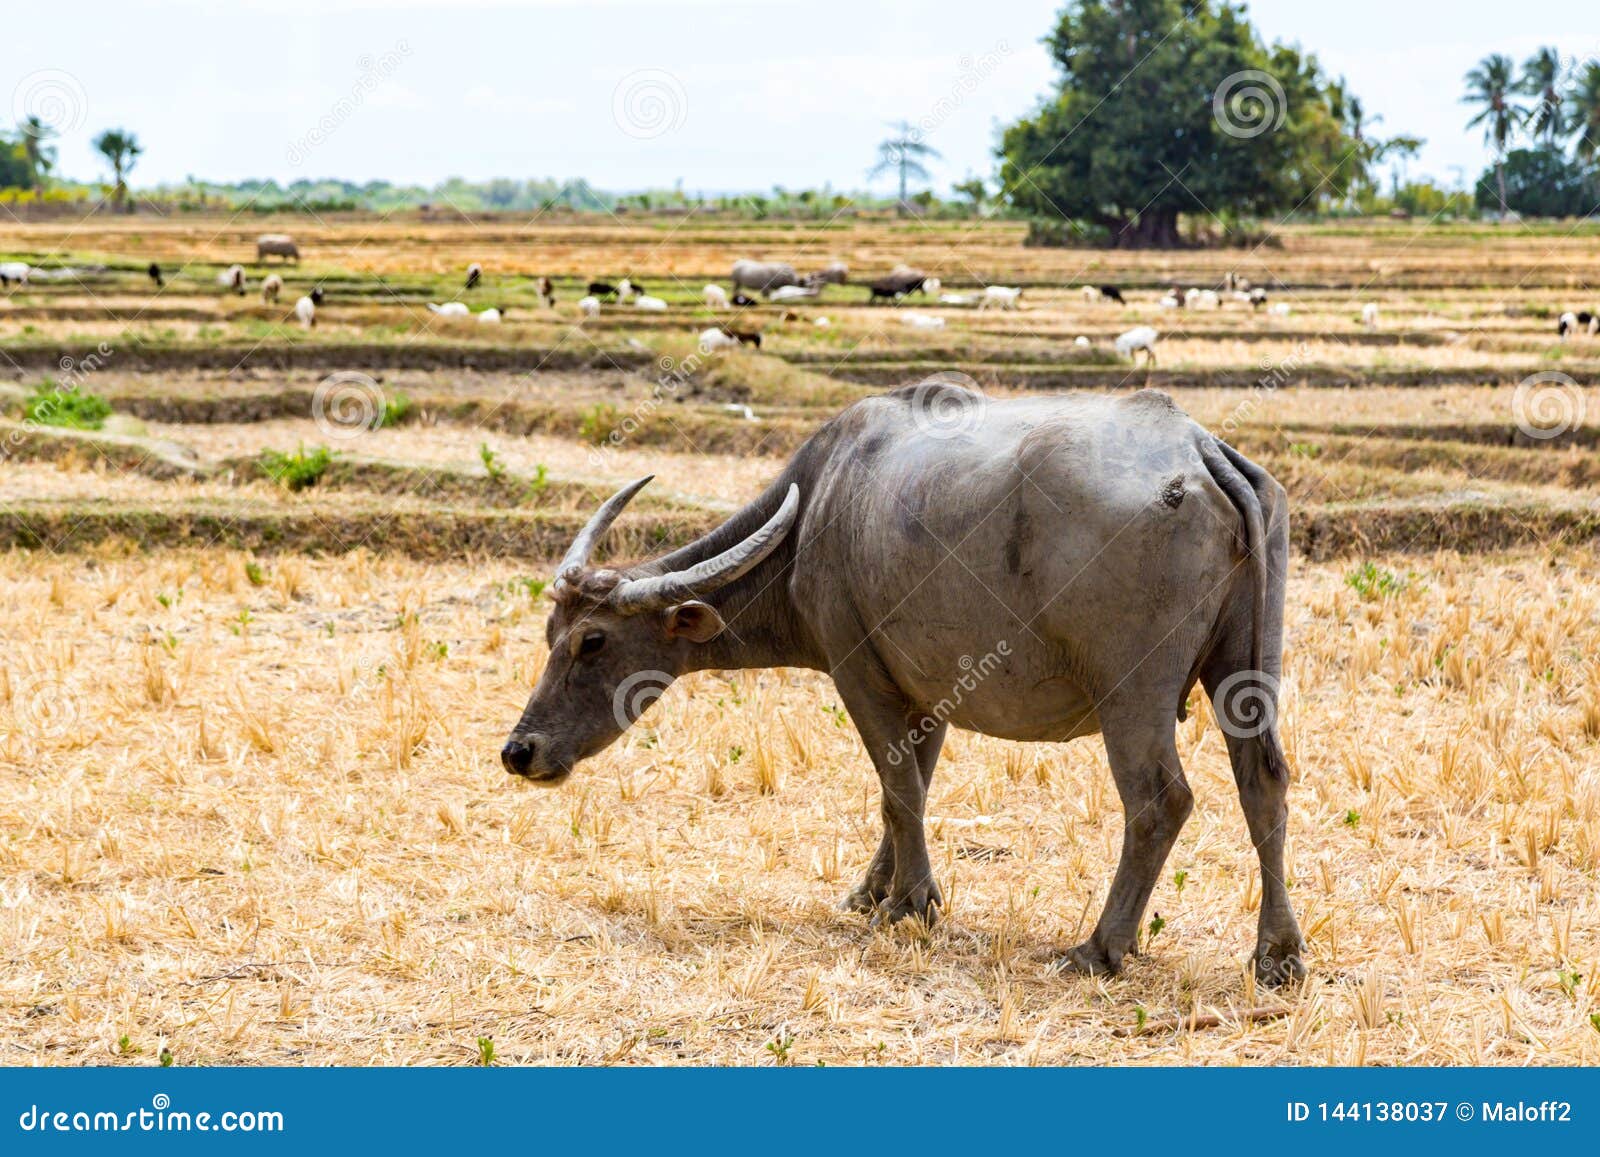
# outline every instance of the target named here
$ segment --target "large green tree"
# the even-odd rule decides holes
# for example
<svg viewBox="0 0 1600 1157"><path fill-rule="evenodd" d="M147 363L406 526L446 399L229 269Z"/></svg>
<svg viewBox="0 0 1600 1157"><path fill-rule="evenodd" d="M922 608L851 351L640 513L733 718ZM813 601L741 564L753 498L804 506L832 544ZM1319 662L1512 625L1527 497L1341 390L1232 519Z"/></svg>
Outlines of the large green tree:
<svg viewBox="0 0 1600 1157"><path fill-rule="evenodd" d="M1285 45L1265 46L1240 6L1207 0L1076 0L1064 10L1046 44L1061 73L1060 87L1032 115L1005 129L1000 147L1002 192L1018 209L1037 218L1065 219L1099 226L1117 246L1170 246L1180 244L1179 215L1201 214L1224 218L1285 211L1345 195L1369 158L1351 131L1349 97L1335 109L1329 83L1314 60Z"/></svg>
<svg viewBox="0 0 1600 1157"><path fill-rule="evenodd" d="M1478 207L1488 209L1498 207L1503 202L1506 207L1525 216L1550 217L1580 217L1588 215L1600 208L1591 174L1582 163L1569 159L1561 148L1543 146L1536 148L1511 150L1494 169L1486 170L1478 181L1475 194Z"/></svg>

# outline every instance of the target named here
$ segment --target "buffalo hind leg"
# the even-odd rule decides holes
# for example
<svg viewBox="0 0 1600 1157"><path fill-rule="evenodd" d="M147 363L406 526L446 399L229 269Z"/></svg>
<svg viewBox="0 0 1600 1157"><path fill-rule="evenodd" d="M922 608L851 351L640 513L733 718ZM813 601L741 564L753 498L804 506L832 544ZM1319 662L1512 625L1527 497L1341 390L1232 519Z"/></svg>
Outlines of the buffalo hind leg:
<svg viewBox="0 0 1600 1157"><path fill-rule="evenodd" d="M851 667L832 672L841 697L871 757L880 780L886 844L892 855L892 868L883 897L875 901L876 919L893 922L917 915L931 923L943 898L934 880L926 846L923 815L932 769L944 736L944 726L934 726L925 735L913 724L911 707L872 657L859 653ZM863 886L869 896L874 890L874 871L883 872L882 846ZM923 770L924 750L927 754L927 774Z"/></svg>
<svg viewBox="0 0 1600 1157"><path fill-rule="evenodd" d="M1292 909L1285 876L1284 847L1288 813L1287 802L1289 771L1276 729L1275 694L1247 669L1247 665L1233 670L1208 670L1203 677L1227 742L1232 768L1252 841L1258 853L1262 882L1257 943L1253 958L1256 978L1263 983L1275 986L1305 977L1305 944Z"/></svg>
<svg viewBox="0 0 1600 1157"><path fill-rule="evenodd" d="M1168 856L1194 803L1178 757L1169 697L1153 697L1140 705L1103 704L1099 712L1109 763L1124 810L1124 837L1119 862L1105 906L1090 939L1068 951L1057 967L1091 975L1118 973L1125 955L1136 954L1142 915ZM1157 700L1165 710L1158 712L1150 708Z"/></svg>

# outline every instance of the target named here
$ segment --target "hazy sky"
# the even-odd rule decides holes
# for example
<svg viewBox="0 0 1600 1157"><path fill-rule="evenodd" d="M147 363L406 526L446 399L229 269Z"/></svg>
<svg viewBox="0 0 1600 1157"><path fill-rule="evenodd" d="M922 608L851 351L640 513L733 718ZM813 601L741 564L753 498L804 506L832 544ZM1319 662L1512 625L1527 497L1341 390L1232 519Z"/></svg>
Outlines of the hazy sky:
<svg viewBox="0 0 1600 1157"><path fill-rule="evenodd" d="M0 101L10 89L13 115L40 107L63 127L60 170L84 180L104 173L88 142L104 126L135 130L146 149L134 182L305 176L431 182L446 176L585 177L603 189L683 184L691 193L816 185L861 188L887 120L903 118L928 126L927 139L945 155L934 167L939 189L969 172L991 174L995 127L1029 110L1053 79L1041 44L1061 0L168 0L7 0L0 22ZM1448 182L1475 175L1488 156L1459 102L1462 73L1490 50L1522 57L1545 42L1578 59L1600 53L1600 25L1585 33L1574 0L1456 0L1449 4L1257 0L1248 7L1265 36L1309 47L1384 119L1377 132L1422 135L1429 143L1414 170Z"/></svg>

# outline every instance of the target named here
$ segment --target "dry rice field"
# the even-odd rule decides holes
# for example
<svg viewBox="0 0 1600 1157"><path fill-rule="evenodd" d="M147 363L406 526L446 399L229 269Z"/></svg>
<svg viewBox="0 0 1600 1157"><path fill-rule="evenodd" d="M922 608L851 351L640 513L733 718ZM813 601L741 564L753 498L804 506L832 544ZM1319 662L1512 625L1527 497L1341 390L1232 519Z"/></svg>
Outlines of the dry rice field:
<svg viewBox="0 0 1600 1157"><path fill-rule="evenodd" d="M1595 1064L1600 1058L1600 338L1556 339L1558 313L1600 306L1600 232L1547 227L1382 223L1285 227L1272 247L1164 255L1022 248L1020 229L1001 223L419 220L201 219L0 224L0 254L45 272L0 300L0 1064L235 1064L477 1064L489 1039L498 1064ZM1122 838L1121 810L1098 739L1030 746L952 732L929 801L930 848L947 904L936 926L882 929L835 909L877 846L877 783L827 679L789 670L682 679L625 738L554 790L510 781L497 753L545 659L541 581L589 510L622 480L658 475L613 537L633 556L694 538L764 486L809 433L844 404L937 370L961 370L989 393L1159 387L1283 480L1295 505L1282 726L1292 768L1289 868L1312 973L1293 989L1258 990L1247 968L1261 886L1218 727L1201 701L1177 732L1197 803L1152 901L1142 954L1117 978L1060 976L1050 963L1099 913ZM1000 313L929 301L871 308L853 285L808 302L713 315L698 294L738 256L849 261L856 279L915 263L961 294L987 282L1024 285L1024 310ZM223 292L215 278L262 231L295 232L306 254L277 306ZM1236 269L1290 310L1160 310L1167 284L1215 285ZM661 315L615 307L581 323L575 287L625 274L670 302ZM72 431L28 418L35 399L66 385L110 403L102 429ZM1143 322L1160 328L1159 365L1135 368L1110 350L1116 333ZM693 334L717 323L763 331L761 350L697 355ZM437 318L427 301L510 306L500 327ZM315 331L287 323L288 306L314 282L329 294ZM1083 282L1122 284L1128 306L1084 302ZM481 260L487 284L463 295L458 271ZM538 276L557 279L557 307L537 304ZM906 326L908 311L945 319L937 331Z"/></svg>

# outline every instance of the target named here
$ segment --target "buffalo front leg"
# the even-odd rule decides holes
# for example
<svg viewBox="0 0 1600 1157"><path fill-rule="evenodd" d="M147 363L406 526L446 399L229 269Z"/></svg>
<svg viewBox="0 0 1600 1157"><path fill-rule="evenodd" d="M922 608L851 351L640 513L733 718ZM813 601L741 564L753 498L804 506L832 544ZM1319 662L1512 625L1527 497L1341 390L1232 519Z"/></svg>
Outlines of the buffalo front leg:
<svg viewBox="0 0 1600 1157"><path fill-rule="evenodd" d="M926 845L923 817L928 788L946 727L933 720L925 731L911 717L911 707L882 671L835 671L834 677L845 705L873 761L881 786L885 837L862 885L846 901L871 898L879 919L895 922L916 915L931 922L943 899L933 878Z"/></svg>
<svg viewBox="0 0 1600 1157"><path fill-rule="evenodd" d="M1058 966L1091 975L1119 973L1125 956L1137 953L1140 923L1153 888L1194 802L1176 751L1173 719L1169 707L1163 715L1153 711L1131 712L1108 703L1099 709L1108 758L1124 810L1124 837L1119 862L1105 907L1089 940L1071 949Z"/></svg>
<svg viewBox="0 0 1600 1157"><path fill-rule="evenodd" d="M865 913L871 913L883 906L890 896L895 866L894 842L887 808L884 809L884 833L862 881L848 893L840 905L841 910ZM914 751L925 801L947 729L945 724L940 723L929 731L914 730L908 737Z"/></svg>

